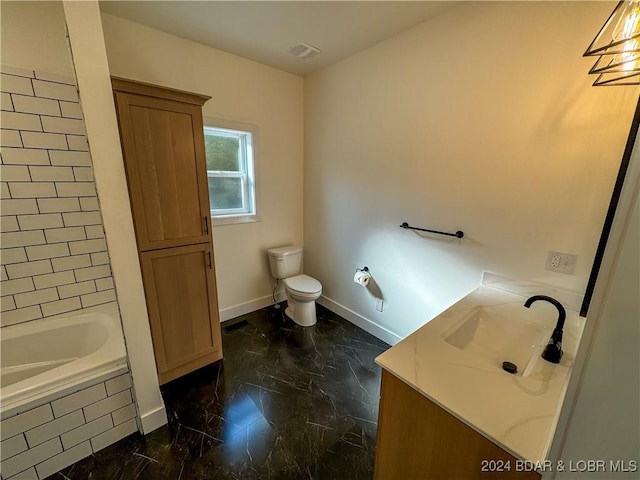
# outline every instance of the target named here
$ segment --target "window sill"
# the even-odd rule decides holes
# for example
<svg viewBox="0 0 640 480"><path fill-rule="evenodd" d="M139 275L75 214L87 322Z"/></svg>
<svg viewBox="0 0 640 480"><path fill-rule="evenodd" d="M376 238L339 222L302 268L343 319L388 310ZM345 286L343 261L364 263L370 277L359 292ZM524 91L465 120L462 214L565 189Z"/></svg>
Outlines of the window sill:
<svg viewBox="0 0 640 480"><path fill-rule="evenodd" d="M218 226L232 225L239 224L260 222L263 220L257 215L237 215L239 216L217 217L211 217L211 223L213 227Z"/></svg>

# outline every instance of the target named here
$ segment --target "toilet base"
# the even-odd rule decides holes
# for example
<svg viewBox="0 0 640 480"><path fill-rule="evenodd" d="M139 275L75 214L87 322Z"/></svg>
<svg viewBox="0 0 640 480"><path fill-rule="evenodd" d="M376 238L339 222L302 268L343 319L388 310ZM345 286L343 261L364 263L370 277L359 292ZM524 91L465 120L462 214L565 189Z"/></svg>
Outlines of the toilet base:
<svg viewBox="0 0 640 480"><path fill-rule="evenodd" d="M315 325L317 321L316 312L316 306L315 301L299 302L294 300L289 297L287 301L288 305L285 310L285 314L298 325L307 327Z"/></svg>

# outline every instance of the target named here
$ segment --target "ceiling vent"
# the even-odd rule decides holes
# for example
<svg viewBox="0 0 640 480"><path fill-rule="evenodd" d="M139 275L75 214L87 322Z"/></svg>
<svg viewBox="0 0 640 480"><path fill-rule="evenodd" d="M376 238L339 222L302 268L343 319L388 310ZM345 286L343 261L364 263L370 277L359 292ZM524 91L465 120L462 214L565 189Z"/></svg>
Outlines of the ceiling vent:
<svg viewBox="0 0 640 480"><path fill-rule="evenodd" d="M320 53L320 49L311 45L304 43L298 43L290 48L288 51L290 54L300 58L309 58L314 56Z"/></svg>

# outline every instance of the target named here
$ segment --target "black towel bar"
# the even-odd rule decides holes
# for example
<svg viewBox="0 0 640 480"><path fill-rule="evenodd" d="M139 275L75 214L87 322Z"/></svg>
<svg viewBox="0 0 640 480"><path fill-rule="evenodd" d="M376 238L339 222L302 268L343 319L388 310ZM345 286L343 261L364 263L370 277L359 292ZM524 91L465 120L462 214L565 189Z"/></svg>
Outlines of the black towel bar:
<svg viewBox="0 0 640 480"><path fill-rule="evenodd" d="M463 238L464 232L459 230L454 233L451 233L434 230L426 229L423 228L410 226L407 222L403 222L400 226L401 228L422 231L432 233L449 236L453 236L459 238Z"/></svg>

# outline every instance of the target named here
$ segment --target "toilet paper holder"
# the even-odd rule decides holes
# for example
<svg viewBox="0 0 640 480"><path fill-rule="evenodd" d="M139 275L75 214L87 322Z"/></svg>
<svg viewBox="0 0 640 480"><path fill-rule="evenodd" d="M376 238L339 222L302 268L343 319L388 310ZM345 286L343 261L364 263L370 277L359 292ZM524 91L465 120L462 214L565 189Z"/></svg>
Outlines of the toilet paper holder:
<svg viewBox="0 0 640 480"><path fill-rule="evenodd" d="M366 266L362 268L356 268L356 272L355 272L353 280L355 283L365 287L367 287L372 278L371 274Z"/></svg>

